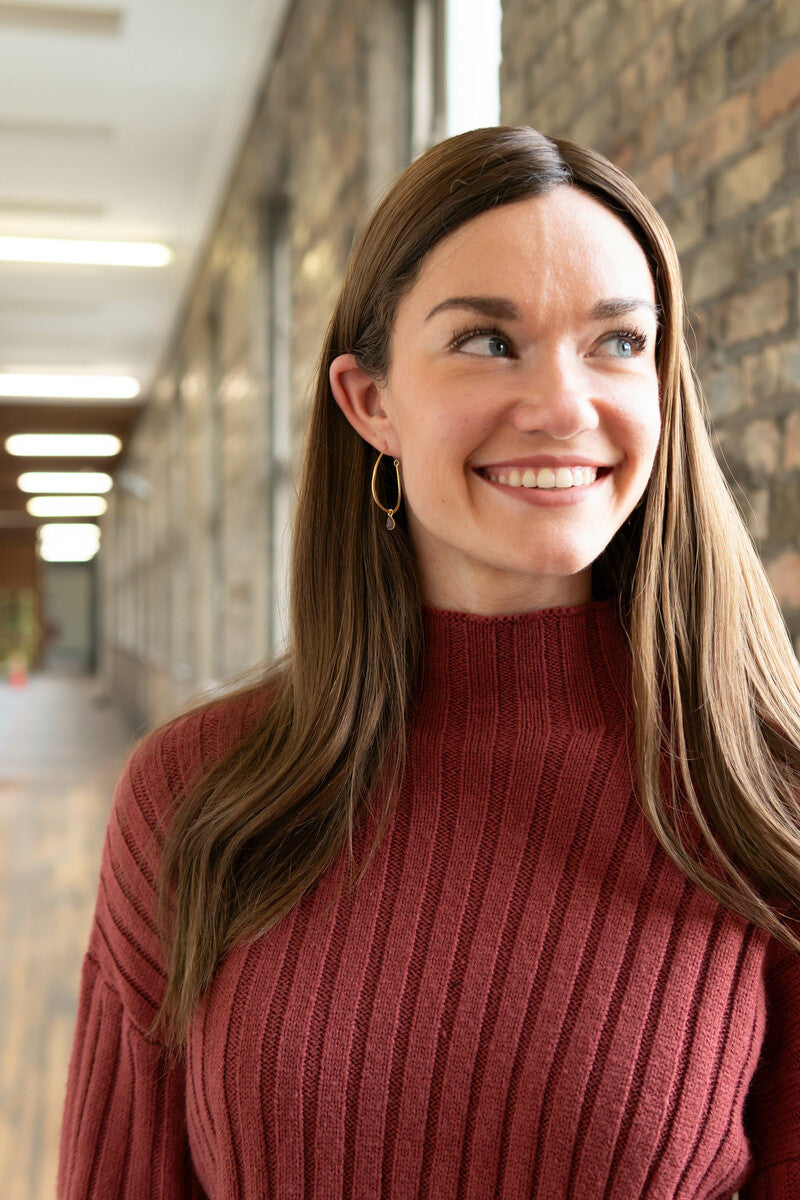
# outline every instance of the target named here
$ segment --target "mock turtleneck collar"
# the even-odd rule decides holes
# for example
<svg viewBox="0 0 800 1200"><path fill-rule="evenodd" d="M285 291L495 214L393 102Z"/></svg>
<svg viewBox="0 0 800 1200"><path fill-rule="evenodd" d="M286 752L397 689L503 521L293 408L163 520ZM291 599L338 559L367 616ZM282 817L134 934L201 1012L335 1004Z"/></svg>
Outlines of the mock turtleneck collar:
<svg viewBox="0 0 800 1200"><path fill-rule="evenodd" d="M496 715L582 727L617 725L631 720L630 682L631 664L627 640L617 617L614 597L571 607L556 607L514 615L486 616L424 608L423 613L424 641L420 716L423 720L444 706L452 712L454 706L465 706L473 717Z"/></svg>

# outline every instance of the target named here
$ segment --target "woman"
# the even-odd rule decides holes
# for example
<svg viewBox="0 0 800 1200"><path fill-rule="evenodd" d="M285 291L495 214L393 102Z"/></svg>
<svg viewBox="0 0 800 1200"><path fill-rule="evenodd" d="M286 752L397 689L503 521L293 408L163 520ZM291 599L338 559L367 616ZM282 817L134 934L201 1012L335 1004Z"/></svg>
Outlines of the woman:
<svg viewBox="0 0 800 1200"><path fill-rule="evenodd" d="M291 647L261 685L198 710L147 739L135 752L116 794L84 977L62 1138L61 1197L443 1197L718 1198L789 1200L800 1193L800 943L793 932L800 890L797 782L800 765L800 680L782 618L712 452L683 335L683 305L676 252L659 216L627 176L595 152L519 127L468 132L436 146L407 169L373 216L356 249L322 350L294 537Z"/></svg>

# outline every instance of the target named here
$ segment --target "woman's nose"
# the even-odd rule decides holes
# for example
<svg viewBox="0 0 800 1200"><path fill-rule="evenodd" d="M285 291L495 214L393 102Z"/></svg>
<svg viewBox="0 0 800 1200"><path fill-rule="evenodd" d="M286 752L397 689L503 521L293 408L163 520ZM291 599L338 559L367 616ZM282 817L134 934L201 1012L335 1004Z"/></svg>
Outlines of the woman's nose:
<svg viewBox="0 0 800 1200"><path fill-rule="evenodd" d="M583 431L597 429L599 417L590 375L573 353L554 351L539 355L522 378L518 378L518 391L511 413L512 424L522 432L543 432L554 438L567 439Z"/></svg>

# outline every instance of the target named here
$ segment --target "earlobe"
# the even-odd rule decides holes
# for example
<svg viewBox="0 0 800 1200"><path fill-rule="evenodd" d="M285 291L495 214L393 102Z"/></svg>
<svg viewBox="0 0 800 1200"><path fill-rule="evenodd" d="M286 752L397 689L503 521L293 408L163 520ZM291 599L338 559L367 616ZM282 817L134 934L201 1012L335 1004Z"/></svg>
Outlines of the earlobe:
<svg viewBox="0 0 800 1200"><path fill-rule="evenodd" d="M351 425L363 438L378 450L390 451L389 442L394 440L392 427L382 405L380 388L360 366L353 354L341 354L332 361L329 371L330 384L335 400Z"/></svg>

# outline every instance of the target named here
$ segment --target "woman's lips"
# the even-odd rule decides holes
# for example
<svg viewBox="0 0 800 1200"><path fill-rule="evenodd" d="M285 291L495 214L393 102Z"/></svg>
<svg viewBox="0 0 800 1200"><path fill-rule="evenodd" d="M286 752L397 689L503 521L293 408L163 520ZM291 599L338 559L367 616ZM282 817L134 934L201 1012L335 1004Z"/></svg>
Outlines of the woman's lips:
<svg viewBox="0 0 800 1200"><path fill-rule="evenodd" d="M520 484L513 485L490 479L488 471L494 474L507 474L508 468L492 468L476 468L476 474L489 486L502 494L534 506L566 506L578 504L590 495L594 496L613 472L613 468L609 467L598 468L597 476L593 482L559 487L524 486Z"/></svg>

